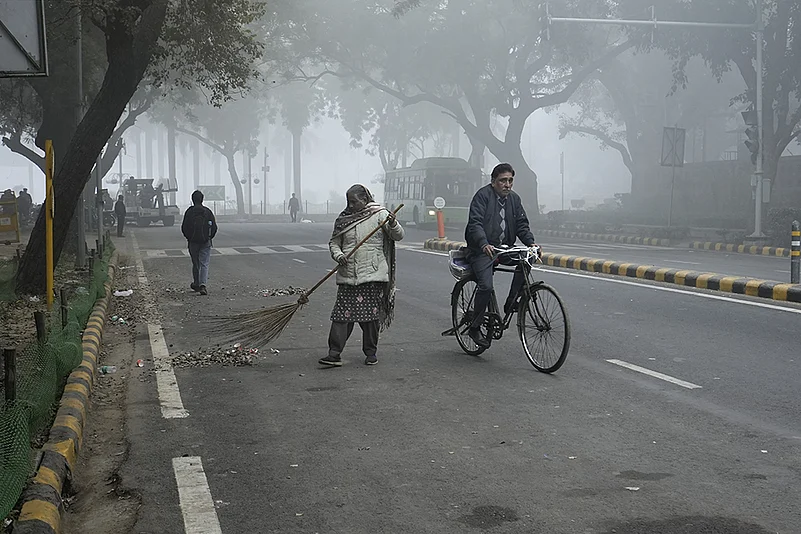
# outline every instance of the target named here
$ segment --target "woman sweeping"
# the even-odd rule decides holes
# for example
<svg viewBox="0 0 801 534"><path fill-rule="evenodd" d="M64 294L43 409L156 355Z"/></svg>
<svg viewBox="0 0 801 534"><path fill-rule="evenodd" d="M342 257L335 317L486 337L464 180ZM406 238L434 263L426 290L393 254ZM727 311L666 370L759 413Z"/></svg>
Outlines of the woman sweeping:
<svg viewBox="0 0 801 534"><path fill-rule="evenodd" d="M318 361L323 366L342 366L341 354L354 328L354 323L359 323L363 333L363 349L366 365L376 365L379 333L389 326L393 316L395 283L395 242L403 239L404 231L391 212L376 203L368 189L364 185L356 184L347 191L347 208L337 217L329 246L332 258L340 264L336 278L338 288L336 300L331 315L332 322L328 340L329 350L328 355ZM345 258L360 241L387 219L386 224L368 240L349 259Z"/></svg>

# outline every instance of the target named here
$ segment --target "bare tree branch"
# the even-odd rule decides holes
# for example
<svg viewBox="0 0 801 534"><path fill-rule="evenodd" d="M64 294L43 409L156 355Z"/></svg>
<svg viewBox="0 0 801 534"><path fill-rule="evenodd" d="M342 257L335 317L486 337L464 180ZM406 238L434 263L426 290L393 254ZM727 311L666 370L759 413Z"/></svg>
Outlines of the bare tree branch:
<svg viewBox="0 0 801 534"><path fill-rule="evenodd" d="M634 174L633 160L626 145L613 139L609 134L599 129L593 128L587 126L570 124L565 124L560 129L560 138L564 138L569 133L573 133L590 135L597 138L606 145L620 153L624 163L631 173Z"/></svg>
<svg viewBox="0 0 801 534"><path fill-rule="evenodd" d="M26 145L21 142L21 134L19 132L9 137L4 137L2 140L3 144L13 152L23 156L34 164L43 172L45 171L45 158L37 153Z"/></svg>

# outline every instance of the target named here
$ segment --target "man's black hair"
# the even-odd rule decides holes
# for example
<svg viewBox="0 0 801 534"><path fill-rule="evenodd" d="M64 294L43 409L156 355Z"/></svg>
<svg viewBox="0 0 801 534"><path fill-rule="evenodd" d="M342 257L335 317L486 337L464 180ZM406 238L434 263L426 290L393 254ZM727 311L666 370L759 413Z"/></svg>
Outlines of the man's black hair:
<svg viewBox="0 0 801 534"><path fill-rule="evenodd" d="M203 191L197 190L192 193L191 197L193 204L198 205L203 203L204 197L204 196L202 192Z"/></svg>
<svg viewBox="0 0 801 534"><path fill-rule="evenodd" d="M493 170L491 174L491 178L492 180L496 179L499 175L506 173L510 173L514 178L515 172L511 164L507 163L499 163Z"/></svg>

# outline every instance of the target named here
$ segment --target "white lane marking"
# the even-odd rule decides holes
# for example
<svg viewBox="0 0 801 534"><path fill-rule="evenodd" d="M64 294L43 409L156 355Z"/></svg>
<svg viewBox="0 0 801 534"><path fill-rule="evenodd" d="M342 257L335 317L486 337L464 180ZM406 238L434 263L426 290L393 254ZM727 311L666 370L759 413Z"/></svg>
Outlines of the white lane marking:
<svg viewBox="0 0 801 534"><path fill-rule="evenodd" d="M775 272L781 273L784 274L790 274L790 271L788 270L776 270Z"/></svg>
<svg viewBox="0 0 801 534"><path fill-rule="evenodd" d="M183 405L175 374L169 357L169 353L160 325L148 324L148 332L156 371L157 387L161 407L162 417L167 418L185 418L190 415Z"/></svg>
<svg viewBox="0 0 801 534"><path fill-rule="evenodd" d="M307 263L306 262L302 260L295 258L293 258L293 261L303 264Z"/></svg>
<svg viewBox="0 0 801 534"><path fill-rule="evenodd" d="M668 292L733 303L792 313L797 314L801 314L801 309L797 309L764 303L745 300L710 294L679 289L670 287L666 287L644 283L605 277L551 269L542 267L538 267L534 270L567 276L570 276L600 281L641 287L655 290ZM447 256L446 253L422 250L414 250L414 252L442 256Z"/></svg>
<svg viewBox="0 0 801 534"><path fill-rule="evenodd" d="M744 300L700 292L696 292L662 286L604 277L582 274L575 272L568 272L539 267L534 270L556 274L590 279L594 280L653 289L653 290L662 291L733 303L773 310L797 314L801 314L801 309L798 309L759 302Z"/></svg>
<svg viewBox="0 0 801 534"><path fill-rule="evenodd" d="M184 522L185 534L221 534L221 529L200 457L179 457L172 460L173 467L179 495L179 500Z"/></svg>
<svg viewBox="0 0 801 534"><path fill-rule="evenodd" d="M449 255L446 253L439 252L427 250L413 249L406 249L412 252L424 254L434 255L439 256L443 256L447 257Z"/></svg>
<svg viewBox="0 0 801 534"><path fill-rule="evenodd" d="M142 256L135 233L131 232L132 244L134 252L136 265L137 274L139 279L140 287L147 287L148 283L142 259Z"/></svg>
<svg viewBox="0 0 801 534"><path fill-rule="evenodd" d="M661 261L670 263L674 263L692 265L700 265L700 263L698 262L688 262L686 261L674 260L665 259Z"/></svg>
<svg viewBox="0 0 801 534"><path fill-rule="evenodd" d="M667 375L623 361L615 359L608 359L607 362L638 372L675 384L688 389L701 389L702 386L695 384Z"/></svg>

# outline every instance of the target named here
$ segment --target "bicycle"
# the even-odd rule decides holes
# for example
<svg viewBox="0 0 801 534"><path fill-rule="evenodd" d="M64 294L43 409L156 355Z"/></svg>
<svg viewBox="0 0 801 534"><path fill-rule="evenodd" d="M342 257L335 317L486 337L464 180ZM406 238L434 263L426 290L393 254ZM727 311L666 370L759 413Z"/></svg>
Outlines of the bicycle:
<svg viewBox="0 0 801 534"><path fill-rule="evenodd" d="M529 361L539 372L552 373L559 369L566 360L570 344L570 319L561 298L553 287L541 281L534 280L532 275L533 265L541 261L539 245L533 247L517 246L513 247L494 248L493 276L496 271L515 273L515 266L522 269L525 282L516 296L517 305L502 316L497 301L495 289L492 294L481 330L489 342L502 339L503 334L511 325L513 316L517 314L518 333L525 353ZM480 347L470 338L468 331L473 319L473 305L477 288L476 281L466 257L466 248L449 251L449 268L452 275L457 280L452 291L451 300L453 328L442 332L443 336L456 336L459 345L466 354L476 356L482 354L487 348ZM552 340L555 346L553 351L548 351ZM533 340L528 337L529 329L533 335ZM502 264L501 259L507 259L507 264ZM509 262L518 264L510 267Z"/></svg>

